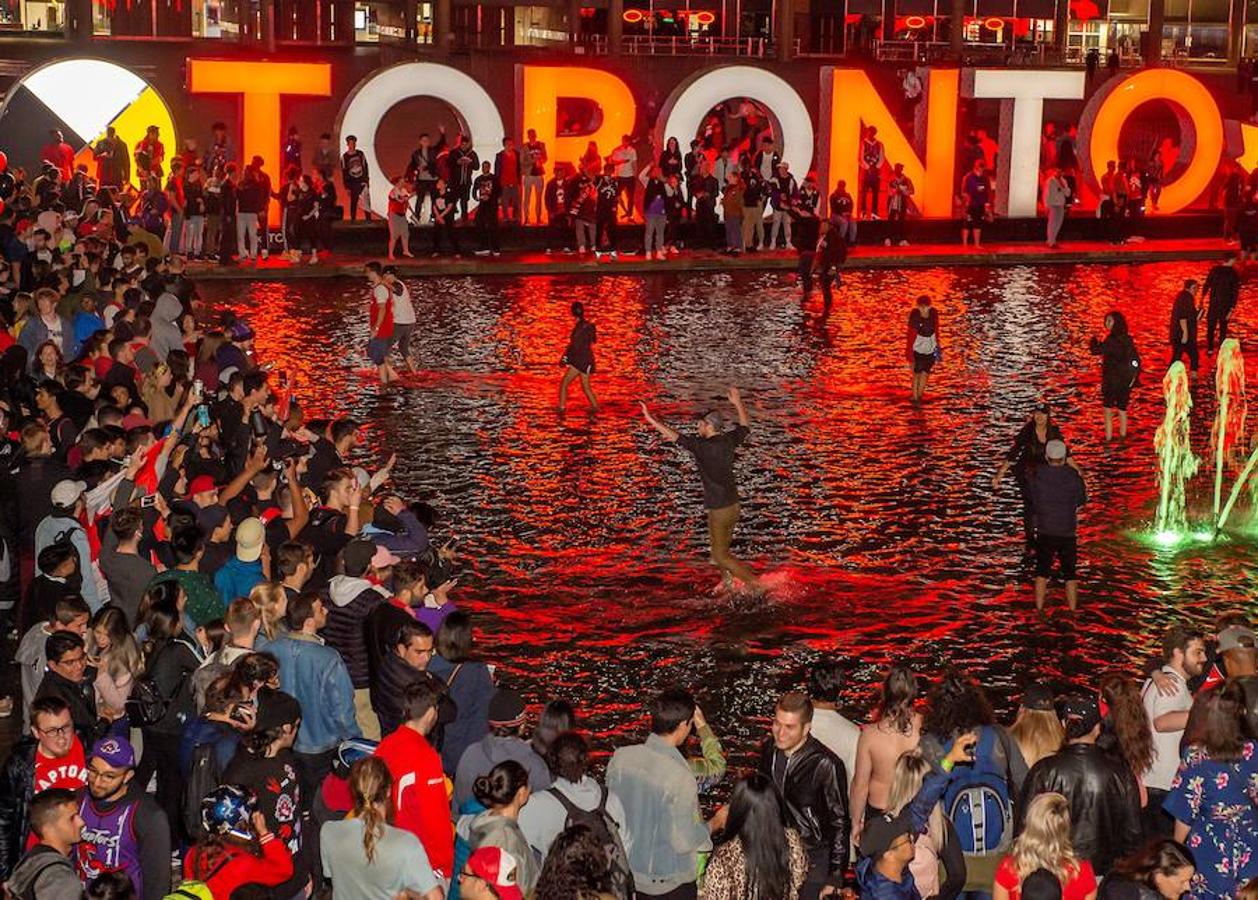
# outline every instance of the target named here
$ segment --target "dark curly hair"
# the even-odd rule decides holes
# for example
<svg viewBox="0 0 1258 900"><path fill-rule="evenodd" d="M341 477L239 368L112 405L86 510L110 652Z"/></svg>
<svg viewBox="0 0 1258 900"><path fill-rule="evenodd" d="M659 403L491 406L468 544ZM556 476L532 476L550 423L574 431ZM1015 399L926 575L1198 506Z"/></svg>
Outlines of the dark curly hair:
<svg viewBox="0 0 1258 900"><path fill-rule="evenodd" d="M935 736L946 742L961 734L972 731L976 728L993 724L994 716L991 706L981 686L971 678L958 672L947 672L930 691L922 731Z"/></svg>
<svg viewBox="0 0 1258 900"><path fill-rule="evenodd" d="M610 865L607 853L592 829L585 824L575 824L559 834L554 841L544 862L534 894L534 900L596 900L602 893L610 892Z"/></svg>

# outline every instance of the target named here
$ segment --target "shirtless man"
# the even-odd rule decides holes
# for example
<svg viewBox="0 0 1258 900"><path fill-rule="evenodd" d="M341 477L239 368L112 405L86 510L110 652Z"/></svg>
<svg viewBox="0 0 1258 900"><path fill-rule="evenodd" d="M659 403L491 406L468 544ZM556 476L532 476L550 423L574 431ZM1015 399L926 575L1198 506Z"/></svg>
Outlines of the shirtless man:
<svg viewBox="0 0 1258 900"><path fill-rule="evenodd" d="M710 411L697 422L697 436L682 435L653 416L644 402L640 403L645 419L664 439L689 451L695 458L702 484L710 538L711 561L720 569L726 589L732 589L734 579L740 581L745 589L762 594L764 587L751 568L730 552L730 545L740 512L740 502L733 468L737 447L743 443L749 434L749 418L737 387L729 387L728 397L737 415L738 423L731 431L722 431L723 417L718 411Z"/></svg>
<svg viewBox="0 0 1258 900"><path fill-rule="evenodd" d="M861 832L865 821L871 815L880 815L885 811L898 759L904 753L918 747L922 717L912 708L918 692L917 680L911 671L903 667L894 667L888 674L883 686L881 698L873 721L863 727L857 744L855 771L851 781L849 803L852 820L852 842L859 846Z"/></svg>

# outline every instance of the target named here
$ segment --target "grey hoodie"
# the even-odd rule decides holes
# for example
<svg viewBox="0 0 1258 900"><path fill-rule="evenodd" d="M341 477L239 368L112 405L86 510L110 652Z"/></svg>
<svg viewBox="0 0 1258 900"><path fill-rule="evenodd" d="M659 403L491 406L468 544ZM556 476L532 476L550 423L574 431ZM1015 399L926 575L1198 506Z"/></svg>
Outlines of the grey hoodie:
<svg viewBox="0 0 1258 900"><path fill-rule="evenodd" d="M464 816L458 820L456 829L474 851L482 847L498 847L510 853L517 863L516 873L517 883L522 893L527 897L532 893L540 874L539 863L516 820L486 810L474 816Z"/></svg>
<svg viewBox="0 0 1258 900"><path fill-rule="evenodd" d="M21 900L83 900L83 887L69 858L50 847L40 844L26 854L14 869L7 884L10 895Z"/></svg>
<svg viewBox="0 0 1258 900"><path fill-rule="evenodd" d="M161 294L156 301L151 319L151 333L149 346L159 359L165 361L171 351L183 348L182 336L177 321L182 312L180 301L172 294L167 292Z"/></svg>

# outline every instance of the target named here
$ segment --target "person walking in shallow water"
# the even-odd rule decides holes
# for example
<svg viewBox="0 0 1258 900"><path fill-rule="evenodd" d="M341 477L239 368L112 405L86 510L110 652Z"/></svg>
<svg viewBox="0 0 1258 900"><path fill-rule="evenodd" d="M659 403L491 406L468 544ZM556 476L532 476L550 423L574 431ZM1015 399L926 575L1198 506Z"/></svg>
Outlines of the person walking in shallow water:
<svg viewBox="0 0 1258 900"><path fill-rule="evenodd" d="M729 387L728 398L736 412L738 423L732 430L723 431L724 418L719 411L709 411L697 423L697 435L683 435L655 418L644 402L640 403L645 419L666 440L690 452L695 458L702 484L709 531L711 562L720 569L726 590L732 589L734 578L741 582L745 589L758 593L764 593L764 587L752 569L730 552L730 543L740 515L740 502L734 472L734 463L737 449L749 435L749 418L737 387Z"/></svg>
<svg viewBox="0 0 1258 900"><path fill-rule="evenodd" d="M565 368L559 389L559 412L564 412L566 408L567 395L573 380L580 378L583 391L593 412L599 410L599 404L593 391L590 379L595 367L592 345L596 342L596 327L586 320L584 307L581 302L574 302L571 306L571 313L575 320L568 344L560 362Z"/></svg>
<svg viewBox="0 0 1258 900"><path fill-rule="evenodd" d="M920 404L934 365L941 357L941 353L938 312L931 304L929 295L920 295L908 318L907 358L913 372L911 398L914 405Z"/></svg>

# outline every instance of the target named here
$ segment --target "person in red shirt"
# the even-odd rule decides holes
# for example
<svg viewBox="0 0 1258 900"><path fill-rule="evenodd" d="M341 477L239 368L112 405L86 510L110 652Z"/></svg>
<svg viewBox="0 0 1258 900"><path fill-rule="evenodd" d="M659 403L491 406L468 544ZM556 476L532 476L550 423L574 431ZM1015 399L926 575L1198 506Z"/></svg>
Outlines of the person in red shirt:
<svg viewBox="0 0 1258 900"><path fill-rule="evenodd" d="M405 687L403 709L407 719L398 729L383 739L374 754L385 762L393 778L392 800L395 814L393 824L416 835L421 842L438 877L448 879L453 875L454 837L450 804L451 791L442 769L440 756L426 738L437 723L444 687L436 678L426 673Z"/></svg>
<svg viewBox="0 0 1258 900"><path fill-rule="evenodd" d="M1050 792L1037 795L1027 808L1023 830L1014 841L1008 854L1001 861L996 871L992 895L993 900L1020 900L1024 886L1030 876L1042 869L1057 877L1060 883L1062 900L1095 900L1098 890L1098 883L1089 860L1075 857L1071 841L1070 803L1062 794Z"/></svg>
<svg viewBox="0 0 1258 900"><path fill-rule="evenodd" d="M31 704L31 735L18 740L0 772L0 882L7 878L25 848L36 843L28 828L28 814L30 803L35 794L53 787L81 790L86 784L85 752L75 733L71 713L66 703L59 698L45 697Z"/></svg>
<svg viewBox="0 0 1258 900"><path fill-rule="evenodd" d="M209 836L192 847L184 860L184 878L205 882L215 900L230 900L236 890L244 885L277 886L292 877L294 869L293 859L286 843L276 838L268 829L263 813L257 809L252 793L237 785L222 785L202 800L202 822Z"/></svg>
<svg viewBox="0 0 1258 900"><path fill-rule="evenodd" d="M382 384L387 385L399 377L389 362L390 351L394 337L393 307L395 303L390 289L383 279L383 269L380 263L372 261L365 266L365 272L371 293L369 314L370 326L370 336L367 347L367 354L378 373Z"/></svg>
<svg viewBox="0 0 1258 900"><path fill-rule="evenodd" d="M143 182L150 176L162 177L165 152L164 146L159 137L160 132L158 126L150 125L146 130L145 137L135 146L134 155L136 166L136 176L139 181Z"/></svg>
<svg viewBox="0 0 1258 900"><path fill-rule="evenodd" d="M75 154L73 148L65 142L62 132L54 129L50 131L51 140L41 151L41 161L49 163L58 169L63 183L68 183L72 177Z"/></svg>

